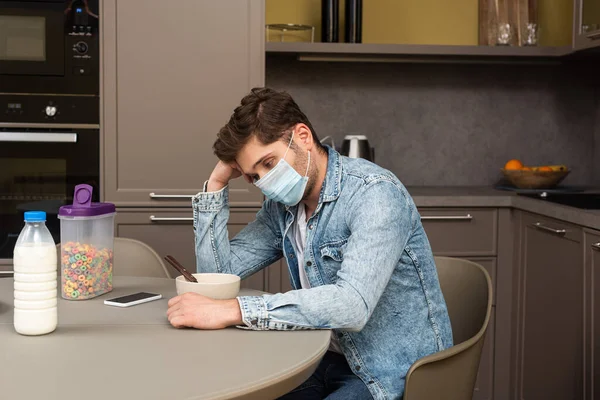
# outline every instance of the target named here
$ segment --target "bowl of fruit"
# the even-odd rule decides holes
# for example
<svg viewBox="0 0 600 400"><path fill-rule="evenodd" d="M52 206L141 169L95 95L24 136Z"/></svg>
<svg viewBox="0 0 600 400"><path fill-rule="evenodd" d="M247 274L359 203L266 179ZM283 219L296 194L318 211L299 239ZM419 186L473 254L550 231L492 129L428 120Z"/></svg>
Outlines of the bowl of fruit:
<svg viewBox="0 0 600 400"><path fill-rule="evenodd" d="M554 187L560 183L571 171L564 165L525 166L518 160L514 159L507 162L501 170L506 179L513 185L520 189L549 189Z"/></svg>

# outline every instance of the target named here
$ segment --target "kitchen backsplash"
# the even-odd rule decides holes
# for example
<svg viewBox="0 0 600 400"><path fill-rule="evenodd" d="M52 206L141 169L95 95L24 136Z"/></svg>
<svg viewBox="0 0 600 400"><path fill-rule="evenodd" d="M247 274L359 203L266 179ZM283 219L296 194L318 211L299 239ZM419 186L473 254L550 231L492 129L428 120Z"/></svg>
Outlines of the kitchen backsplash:
<svg viewBox="0 0 600 400"><path fill-rule="evenodd" d="M300 62L283 56L268 56L266 85L289 91L311 120L320 138L332 134L338 145L346 134L366 134L375 149L375 161L398 175L405 185L493 185L500 177L500 169L509 158L517 158L528 164L567 164L573 171L564 184L600 184L600 93L598 82L592 83L591 69L580 65L444 64Z"/></svg>

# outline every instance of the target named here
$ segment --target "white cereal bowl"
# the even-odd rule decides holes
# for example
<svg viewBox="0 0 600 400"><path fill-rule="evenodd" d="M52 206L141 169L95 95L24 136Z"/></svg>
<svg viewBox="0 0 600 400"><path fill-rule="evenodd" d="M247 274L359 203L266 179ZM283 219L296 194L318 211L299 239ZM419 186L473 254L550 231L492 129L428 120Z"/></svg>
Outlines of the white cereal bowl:
<svg viewBox="0 0 600 400"><path fill-rule="evenodd" d="M198 283L190 282L186 280L182 274L175 279L177 294L180 295L188 292L197 293L215 299L233 299L239 294L241 277L232 274L218 273L194 273L193 275L198 281Z"/></svg>

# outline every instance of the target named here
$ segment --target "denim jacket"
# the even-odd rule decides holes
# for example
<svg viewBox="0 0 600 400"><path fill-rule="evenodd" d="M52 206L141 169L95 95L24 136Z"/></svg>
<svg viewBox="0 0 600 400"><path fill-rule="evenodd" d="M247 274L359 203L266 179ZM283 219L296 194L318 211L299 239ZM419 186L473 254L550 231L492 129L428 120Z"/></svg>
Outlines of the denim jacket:
<svg viewBox="0 0 600 400"><path fill-rule="evenodd" d="M195 245L198 272L219 272L236 274L244 278L285 257L288 265L293 290L285 293L238 297L244 324L248 329L265 330L332 329L352 370L368 387L374 399L399 399L403 396L406 372L417 359L452 346L452 332L445 302L440 287L431 248L414 202L401 182L390 172L366 160L347 158L327 146L328 156L327 171L317 208L308 221L304 264L299 266L294 253L290 227L294 222L297 208L266 200L254 220L232 239L228 239L227 225L229 214L227 187L217 192L201 192L193 198ZM305 268L311 289L301 289L298 268Z"/></svg>

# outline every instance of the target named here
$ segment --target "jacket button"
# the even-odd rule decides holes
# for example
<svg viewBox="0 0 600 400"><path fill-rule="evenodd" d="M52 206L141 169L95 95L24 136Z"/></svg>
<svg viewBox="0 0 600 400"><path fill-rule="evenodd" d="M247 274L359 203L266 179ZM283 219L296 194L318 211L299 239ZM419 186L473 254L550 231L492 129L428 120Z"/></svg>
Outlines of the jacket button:
<svg viewBox="0 0 600 400"><path fill-rule="evenodd" d="M369 384L373 384L374 382L375 381L371 380L367 383Z"/></svg>
<svg viewBox="0 0 600 400"><path fill-rule="evenodd" d="M313 224L310 224L308 228L310 229L308 230L312 230L313 228Z"/></svg>
<svg viewBox="0 0 600 400"><path fill-rule="evenodd" d="M290 254L289 257L289 258L293 259L294 258L294 254Z"/></svg>
<svg viewBox="0 0 600 400"><path fill-rule="evenodd" d="M310 267L312 264L312 263L313 262L309 261L305 264Z"/></svg>
<svg viewBox="0 0 600 400"><path fill-rule="evenodd" d="M361 367L360 365L356 365L355 368L357 371L360 371Z"/></svg>

